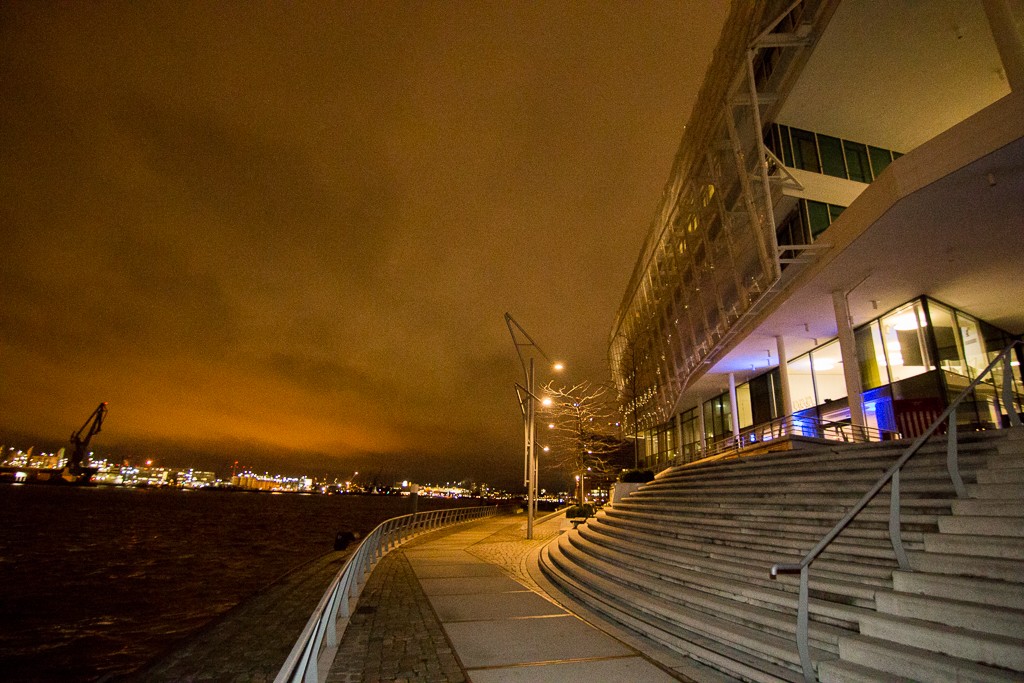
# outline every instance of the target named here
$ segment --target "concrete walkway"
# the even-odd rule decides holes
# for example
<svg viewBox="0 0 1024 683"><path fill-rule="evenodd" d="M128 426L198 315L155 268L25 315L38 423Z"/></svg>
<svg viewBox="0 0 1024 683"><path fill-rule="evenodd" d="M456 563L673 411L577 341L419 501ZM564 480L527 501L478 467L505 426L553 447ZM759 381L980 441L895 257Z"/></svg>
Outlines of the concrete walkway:
<svg viewBox="0 0 1024 683"><path fill-rule="evenodd" d="M560 517L536 526L533 542L524 540L523 516L494 518L428 534L387 555L373 571L342 641L327 680L336 683L395 681L506 683L582 680L656 683L681 679L623 642L566 611L546 596L529 576L529 554L558 534Z"/></svg>

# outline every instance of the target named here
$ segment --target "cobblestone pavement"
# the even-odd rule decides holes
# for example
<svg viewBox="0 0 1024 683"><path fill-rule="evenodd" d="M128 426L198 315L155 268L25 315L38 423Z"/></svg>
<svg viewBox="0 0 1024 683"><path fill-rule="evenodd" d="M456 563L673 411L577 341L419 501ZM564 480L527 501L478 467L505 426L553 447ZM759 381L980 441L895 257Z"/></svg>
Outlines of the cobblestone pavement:
<svg viewBox="0 0 1024 683"><path fill-rule="evenodd" d="M527 570L527 560L533 550L558 535L562 517L559 515L547 521L534 525L534 540L525 540L525 519L518 523L506 524L491 536L467 549L470 553L503 569L513 578L534 590L541 590Z"/></svg>
<svg viewBox="0 0 1024 683"><path fill-rule="evenodd" d="M128 680L160 683L173 681L182 683L206 681L259 683L273 680L334 575L338 572L348 556L348 552L331 552L286 575L266 590L238 605L184 644L133 676Z"/></svg>
<svg viewBox="0 0 1024 683"><path fill-rule="evenodd" d="M468 525L458 525L416 538L385 556L372 572L346 630L327 680L329 683L384 682L420 683L461 682L469 680L403 551L468 529ZM495 532L467 550L473 554L500 567L527 586L537 586L526 572L526 561L531 551L558 533L559 518L534 526L534 540L525 540L524 517L516 516L481 521L475 524L493 526Z"/></svg>

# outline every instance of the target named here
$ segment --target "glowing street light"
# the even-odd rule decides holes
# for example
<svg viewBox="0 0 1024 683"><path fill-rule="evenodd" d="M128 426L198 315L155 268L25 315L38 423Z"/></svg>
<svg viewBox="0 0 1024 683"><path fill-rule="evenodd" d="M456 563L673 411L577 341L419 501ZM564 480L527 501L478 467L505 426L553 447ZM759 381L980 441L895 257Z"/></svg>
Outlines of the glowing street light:
<svg viewBox="0 0 1024 683"><path fill-rule="evenodd" d="M537 501L539 462L536 451L536 409L535 402L539 401L544 405L550 405L551 401L550 397L538 398L535 392L535 356L540 355L554 371L564 370L564 364L560 362L553 362L536 343L525 330L510 314L506 312L505 320L517 352L525 377L525 386L516 383L515 386L524 420L524 484L527 489L527 527L526 538L533 540L533 525ZM528 354L528 359L524 357L524 348L532 348L533 352Z"/></svg>

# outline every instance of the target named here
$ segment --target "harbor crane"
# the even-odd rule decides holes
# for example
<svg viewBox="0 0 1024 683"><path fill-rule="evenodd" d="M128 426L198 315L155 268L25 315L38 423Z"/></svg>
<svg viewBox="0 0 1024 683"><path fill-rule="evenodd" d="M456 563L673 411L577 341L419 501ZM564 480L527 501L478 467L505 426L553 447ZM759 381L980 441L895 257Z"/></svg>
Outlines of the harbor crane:
<svg viewBox="0 0 1024 683"><path fill-rule="evenodd" d="M102 402L92 413L80 429L73 433L70 438L73 449L61 474L62 478L70 482L85 482L89 480L96 468L88 468L84 466L89 444L92 438L101 431L101 427L107 411L107 402Z"/></svg>

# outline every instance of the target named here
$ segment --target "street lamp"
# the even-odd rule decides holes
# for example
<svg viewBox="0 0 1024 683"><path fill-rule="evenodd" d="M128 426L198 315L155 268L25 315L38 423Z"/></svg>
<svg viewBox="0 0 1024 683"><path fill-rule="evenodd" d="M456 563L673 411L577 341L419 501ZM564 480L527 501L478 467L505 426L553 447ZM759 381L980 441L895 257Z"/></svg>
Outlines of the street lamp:
<svg viewBox="0 0 1024 683"><path fill-rule="evenodd" d="M515 382L515 388L524 420L524 484L527 489L527 524L526 539L532 540L537 501L539 461L536 451L536 402L540 402L544 405L550 405L551 398L540 399L535 394L535 355L539 355L548 362L553 370L560 371L565 368L562 363L552 361L518 322L507 312L505 319L525 376L525 386ZM524 349L532 348L534 352L528 352L528 358L524 356Z"/></svg>

